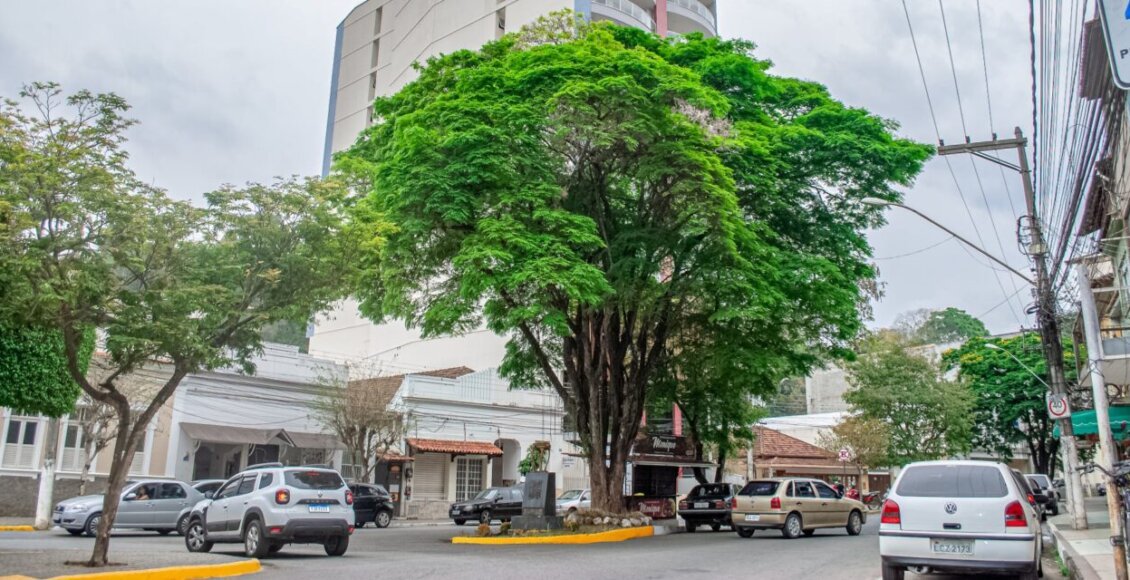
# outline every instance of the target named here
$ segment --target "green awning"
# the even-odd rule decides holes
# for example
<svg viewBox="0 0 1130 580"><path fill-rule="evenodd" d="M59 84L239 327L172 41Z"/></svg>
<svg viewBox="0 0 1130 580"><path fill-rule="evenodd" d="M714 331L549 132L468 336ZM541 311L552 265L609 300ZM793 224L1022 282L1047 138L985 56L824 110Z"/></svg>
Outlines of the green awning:
<svg viewBox="0 0 1130 580"><path fill-rule="evenodd" d="M1114 439L1130 439L1130 406L1111 406L1109 410L1110 420ZM1075 436L1097 435L1098 426L1094 410L1074 411L1071 418ZM1053 436L1058 438L1060 434L1058 422L1053 431Z"/></svg>

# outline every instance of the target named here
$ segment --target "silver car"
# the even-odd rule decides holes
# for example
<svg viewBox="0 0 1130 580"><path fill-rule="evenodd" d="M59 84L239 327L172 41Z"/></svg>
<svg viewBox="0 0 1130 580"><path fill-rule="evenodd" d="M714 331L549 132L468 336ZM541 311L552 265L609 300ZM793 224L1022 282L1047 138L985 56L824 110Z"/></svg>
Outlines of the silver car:
<svg viewBox="0 0 1130 580"><path fill-rule="evenodd" d="M563 492L556 500L556 509L557 515L567 515L578 510L588 510L591 506L591 494L589 489L574 489Z"/></svg>
<svg viewBox="0 0 1130 580"><path fill-rule="evenodd" d="M166 480L128 481L123 490L114 527L155 531L162 535L166 535L174 531L183 534L193 505L204 499L204 495L183 482ZM54 509L52 522L73 535L85 534L89 536L95 535L101 519L104 496L100 494L71 498L58 503Z"/></svg>

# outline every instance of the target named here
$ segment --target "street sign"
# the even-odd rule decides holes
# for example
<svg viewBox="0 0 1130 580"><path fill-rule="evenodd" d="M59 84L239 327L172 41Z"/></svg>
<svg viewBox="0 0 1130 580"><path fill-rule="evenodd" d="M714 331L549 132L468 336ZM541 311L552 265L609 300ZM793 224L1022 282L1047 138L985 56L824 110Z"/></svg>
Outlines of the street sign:
<svg viewBox="0 0 1130 580"><path fill-rule="evenodd" d="M846 448L841 448L838 453L838 460L841 462L849 462L851 458L850 450Z"/></svg>
<svg viewBox="0 0 1130 580"><path fill-rule="evenodd" d="M1047 405L1049 417L1054 420L1069 418L1071 414L1070 406L1066 394L1049 394L1047 398Z"/></svg>
<svg viewBox="0 0 1130 580"><path fill-rule="evenodd" d="M1103 29L1115 83L1120 89L1130 89L1130 6L1126 0L1098 0Z"/></svg>

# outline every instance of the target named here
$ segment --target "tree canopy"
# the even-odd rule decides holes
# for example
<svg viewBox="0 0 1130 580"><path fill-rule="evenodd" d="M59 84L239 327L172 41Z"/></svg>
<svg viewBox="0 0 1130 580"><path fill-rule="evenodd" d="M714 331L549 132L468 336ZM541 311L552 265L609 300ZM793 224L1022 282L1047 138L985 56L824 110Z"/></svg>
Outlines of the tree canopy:
<svg viewBox="0 0 1130 580"><path fill-rule="evenodd" d="M843 397L862 418L884 423L890 434L888 453L890 464L903 465L909 462L944 458L968 452L971 447L975 398L965 382L946 380L937 365L924 352L913 352L895 335L886 333L872 336L863 341L858 358L847 365L848 379L852 388Z"/></svg>
<svg viewBox="0 0 1130 580"><path fill-rule="evenodd" d="M947 369L956 369L959 375L970 387L975 397L973 412L974 428L972 442L975 447L991 451L1005 460L1011 460L1018 444L1027 450L1038 472L1053 476L1060 443L1052 434L1054 423L1048 416L1046 405L1049 379L1038 333L1027 333L1013 338L995 339L971 339L962 346L944 354L943 363ZM1074 352L1069 342L1065 347L1064 356L1068 382L1075 379Z"/></svg>
<svg viewBox="0 0 1130 580"><path fill-rule="evenodd" d="M7 407L21 414L58 417L71 412L82 391L69 373L61 333L52 329L16 324L12 325L0 324L0 407ZM94 344L94 332L88 329L85 333L79 349L79 370L85 372L90 360ZM0 287L0 297L7 293Z"/></svg>
<svg viewBox="0 0 1130 580"><path fill-rule="evenodd" d="M983 322L965 311L954 307L949 307L941 310L921 309L902 314L895 323L896 330L903 334L908 342L914 345L937 344L945 344L988 335L988 331Z"/></svg>
<svg viewBox="0 0 1130 580"><path fill-rule="evenodd" d="M859 200L867 195L898 200L896 186L908 184L931 152L928 147L892 136L896 124L835 101L820 84L769 75L769 62L754 58L751 43L686 36L667 40L639 30L585 23L573 14L559 14L480 49L431 58L415 82L373 104L375 122L337 162L337 168L371 181L371 192L357 214L385 235L371 253L359 291L363 312L375 319L398 317L429 335L462 332L481 323L511 337L502 371L518 384L552 386L574 412L591 467L594 507L619 510L624 467L647 401L659 387L683 402L682 393L770 394L783 376L800 374L823 357L842 353L861 327L861 310L873 272L863 229L881 224L881 212ZM716 397L720 409L741 402L729 395Z"/></svg>

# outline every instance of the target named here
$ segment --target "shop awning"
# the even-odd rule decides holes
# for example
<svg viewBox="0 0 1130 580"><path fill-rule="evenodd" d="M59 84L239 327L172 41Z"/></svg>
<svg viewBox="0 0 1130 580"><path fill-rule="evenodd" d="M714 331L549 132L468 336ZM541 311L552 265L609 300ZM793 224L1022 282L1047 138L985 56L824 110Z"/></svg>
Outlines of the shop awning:
<svg viewBox="0 0 1130 580"><path fill-rule="evenodd" d="M336 436L328 434L314 433L293 432L287 431L295 447L306 449L345 449L345 446L340 442Z"/></svg>
<svg viewBox="0 0 1130 580"><path fill-rule="evenodd" d="M717 464L700 461L675 459L667 460L645 459L628 459L633 465L650 466L660 466L690 468L712 468L717 467Z"/></svg>
<svg viewBox="0 0 1130 580"><path fill-rule="evenodd" d="M1130 439L1130 406L1110 406L1109 410L1110 420L1114 439ZM1097 435L1098 424L1094 410L1073 411L1071 419L1075 435L1082 436ZM1060 429L1058 423L1053 430L1053 437L1060 437Z"/></svg>
<svg viewBox="0 0 1130 580"><path fill-rule="evenodd" d="M408 446L416 452L431 453L439 453L457 455L484 455L494 457L503 456L503 451L493 443L469 441L410 438L407 440Z"/></svg>
<svg viewBox="0 0 1130 580"><path fill-rule="evenodd" d="M180 423L187 435L199 441L232 444L253 444L258 445L279 444L296 445L284 429L261 429L194 423Z"/></svg>

